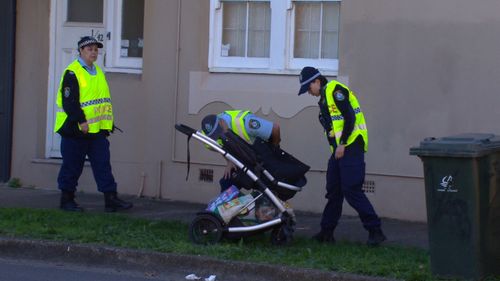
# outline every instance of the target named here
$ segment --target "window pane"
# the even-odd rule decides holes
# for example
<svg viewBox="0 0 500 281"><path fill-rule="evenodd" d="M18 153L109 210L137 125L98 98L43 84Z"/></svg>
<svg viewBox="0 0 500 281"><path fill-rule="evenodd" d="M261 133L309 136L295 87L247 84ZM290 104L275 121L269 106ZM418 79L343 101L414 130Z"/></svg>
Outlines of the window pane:
<svg viewBox="0 0 500 281"><path fill-rule="evenodd" d="M321 42L321 58L332 59L338 58L338 38L339 34L340 6L339 2L325 2L323 5L322 39Z"/></svg>
<svg viewBox="0 0 500 281"><path fill-rule="evenodd" d="M234 56L245 57L245 51L246 19L246 15L247 3L243 2L223 2L223 19L222 42L222 50L221 56Z"/></svg>
<svg viewBox="0 0 500 281"><path fill-rule="evenodd" d="M248 45L248 57L269 57L270 43L271 10L269 2L255 2L249 4L249 10Z"/></svg>
<svg viewBox="0 0 500 281"><path fill-rule="evenodd" d="M294 52L294 58L319 58L319 42L321 6L321 3L295 3L295 19Z"/></svg>
<svg viewBox="0 0 500 281"><path fill-rule="evenodd" d="M68 0L67 15L67 22L80 22L103 23L103 0Z"/></svg>
<svg viewBox="0 0 500 281"><path fill-rule="evenodd" d="M121 51L121 57L142 57L143 53L143 44L144 10L144 0L123 0L122 18Z"/></svg>

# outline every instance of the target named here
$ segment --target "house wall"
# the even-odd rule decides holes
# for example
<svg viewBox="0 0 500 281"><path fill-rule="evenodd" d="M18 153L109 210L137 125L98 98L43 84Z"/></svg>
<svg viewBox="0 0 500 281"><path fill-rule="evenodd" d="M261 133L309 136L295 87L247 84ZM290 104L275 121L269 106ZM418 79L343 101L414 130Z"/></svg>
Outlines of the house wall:
<svg viewBox="0 0 500 281"><path fill-rule="evenodd" d="M47 68L49 64L49 14L50 6L48 0L40 1L17 1L15 67L13 125L13 132L11 176L19 178L28 185L48 182L46 177L52 173L53 167L43 167L39 169L32 164L32 159L40 158L44 155L45 123L47 112L47 92L48 78Z"/></svg>
<svg viewBox="0 0 500 281"><path fill-rule="evenodd" d="M463 133L489 133L500 134L498 123L500 114L496 107L500 100L497 93L500 81L496 69L500 62L499 46L500 38L496 35L500 29L500 21L495 11L500 8L500 3L496 1L484 1L480 4L463 0L455 1L345 1L343 8L341 58L342 75L348 76L351 86L358 94L364 108L370 131L370 150L367 156L367 172L372 175L380 175L388 180L382 183L386 191L377 208L389 208L387 215L399 214L402 210L418 207L419 220L424 213L420 208L425 208L423 182L416 184L413 176L422 177L422 164L417 157L408 155L408 148L417 145L424 137L440 137ZM409 176L408 180L396 177L386 177L385 175Z"/></svg>
<svg viewBox="0 0 500 281"><path fill-rule="evenodd" d="M484 132L499 133L496 89L500 86L495 70L500 63L499 38L496 34L500 27L495 11L500 10L500 4L493 0L485 1L480 5L464 0L435 1L385 0L370 2L358 0L343 1L341 6L340 65L339 80L346 82L357 95L367 118L370 138L370 149L366 155L367 179L375 185L375 192L367 194L380 216L419 221L426 221L422 165L419 159L408 154L409 148L428 136L442 136L466 132ZM318 109L314 98L305 95L297 97L298 75L280 75L208 73L209 1L189 0L175 1L147 0L145 10L143 74L107 73L114 104L117 125L125 131L111 136L112 167L121 193L137 194L143 184L145 196L205 203L216 195L225 164L219 155L206 150L196 139L191 141L191 173L186 182L186 137L174 130L174 123L184 123L197 129L204 115L231 108L248 108L260 115L280 123L282 134L282 147L311 166L306 187L290 201L297 210L321 212L325 202L324 191L326 166L330 152L317 120ZM16 67L12 176L20 178L25 184L43 188L55 188L60 161L44 159L47 106L47 69L43 67L49 64L50 0L18 0ZM86 167L78 189L96 193L90 167ZM199 180L200 169L214 169L214 179L212 183ZM346 204L345 213L355 214Z"/></svg>

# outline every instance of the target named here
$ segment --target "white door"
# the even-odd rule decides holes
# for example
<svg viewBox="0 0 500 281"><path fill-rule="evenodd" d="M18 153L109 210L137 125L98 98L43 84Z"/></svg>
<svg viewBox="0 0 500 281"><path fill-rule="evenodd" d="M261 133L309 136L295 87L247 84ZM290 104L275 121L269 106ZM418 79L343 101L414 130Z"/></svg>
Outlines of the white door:
<svg viewBox="0 0 500 281"><path fill-rule="evenodd" d="M51 29L53 29L51 41L51 55L49 72L48 103L47 134L47 142L46 151L47 157L60 157L60 136L53 132L54 123L57 107L55 103L60 80L63 71L78 55L77 42L84 36L93 36L99 41L104 42L106 34L104 10L106 6L105 0L52 0L51 9ZM99 53L97 64L102 67L104 56L104 49L99 49Z"/></svg>

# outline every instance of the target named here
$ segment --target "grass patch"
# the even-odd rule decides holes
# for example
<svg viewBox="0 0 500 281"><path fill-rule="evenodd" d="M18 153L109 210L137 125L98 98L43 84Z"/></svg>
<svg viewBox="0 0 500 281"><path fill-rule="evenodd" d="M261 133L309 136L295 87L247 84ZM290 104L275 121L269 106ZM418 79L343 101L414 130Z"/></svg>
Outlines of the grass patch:
<svg viewBox="0 0 500 281"><path fill-rule="evenodd" d="M7 186L13 188L18 188L22 186L21 180L18 178L12 178L7 182Z"/></svg>
<svg viewBox="0 0 500 281"><path fill-rule="evenodd" d="M188 239L188 226L184 223L173 221L163 221L140 219L118 214L71 213L56 210L9 208L0 208L0 235L4 236L30 238L81 243L93 243L135 249L140 249L171 253L209 256L223 259L276 264L299 267L395 278L407 280L438 280L431 276L429 268L429 255L425 250L392 246L386 246L374 248L355 243L339 242L335 245L320 244L297 236L292 245L287 247L271 247L268 235L259 235L236 243L226 242L211 246L193 245Z"/></svg>

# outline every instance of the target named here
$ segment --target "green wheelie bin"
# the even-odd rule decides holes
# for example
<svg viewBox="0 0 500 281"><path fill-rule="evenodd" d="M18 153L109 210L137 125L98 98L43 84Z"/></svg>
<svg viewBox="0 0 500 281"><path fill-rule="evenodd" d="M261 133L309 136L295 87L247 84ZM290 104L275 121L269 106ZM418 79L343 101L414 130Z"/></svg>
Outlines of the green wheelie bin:
<svg viewBox="0 0 500 281"><path fill-rule="evenodd" d="M444 277L457 277L477 280L487 276L500 276L500 137L492 134L462 134L453 136L438 138L427 138L420 142L420 146L410 148L410 155L417 155L423 161L425 184L431 270L433 274Z"/></svg>

